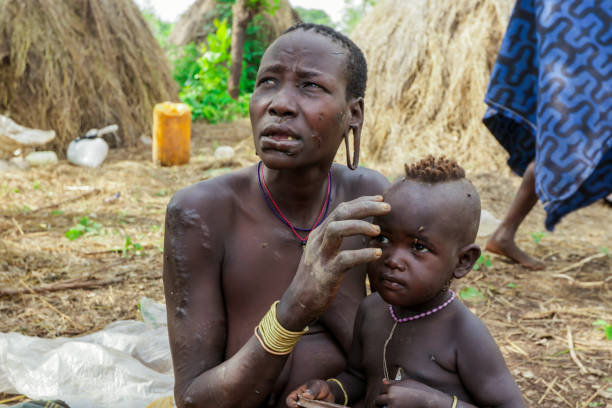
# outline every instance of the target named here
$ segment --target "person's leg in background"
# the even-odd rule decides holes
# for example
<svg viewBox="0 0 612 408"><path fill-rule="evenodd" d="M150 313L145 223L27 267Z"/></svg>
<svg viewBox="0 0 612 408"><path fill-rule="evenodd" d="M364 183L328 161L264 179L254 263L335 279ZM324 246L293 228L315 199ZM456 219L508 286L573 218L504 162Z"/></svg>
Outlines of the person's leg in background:
<svg viewBox="0 0 612 408"><path fill-rule="evenodd" d="M515 238L516 231L522 222L537 202L538 198L535 191L535 185L534 162L531 162L525 171L520 187L505 217L500 225L486 244L485 249L493 253L505 256L519 263L528 269L537 270L545 269L545 264L527 254L516 245Z"/></svg>

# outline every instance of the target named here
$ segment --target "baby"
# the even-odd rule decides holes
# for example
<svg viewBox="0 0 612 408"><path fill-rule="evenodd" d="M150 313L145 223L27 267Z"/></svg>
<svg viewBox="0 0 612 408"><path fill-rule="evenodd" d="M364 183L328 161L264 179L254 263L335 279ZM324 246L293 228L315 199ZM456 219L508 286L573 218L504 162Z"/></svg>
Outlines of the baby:
<svg viewBox="0 0 612 408"><path fill-rule="evenodd" d="M389 214L374 219L373 224L380 226L380 235L372 239L370 246L381 248L383 256L368 265L369 280L375 292L362 301L355 322L354 336L346 369L334 379L312 380L293 391L287 398L288 407L297 407L299 397L338 403L344 405L402 407L524 407L525 403L496 343L483 323L449 289L452 278L461 278L469 272L481 253L480 248L474 243L479 225L480 199L474 186L466 179L464 170L450 159L429 157L406 168L406 177L392 185L383 196L392 209Z"/></svg>

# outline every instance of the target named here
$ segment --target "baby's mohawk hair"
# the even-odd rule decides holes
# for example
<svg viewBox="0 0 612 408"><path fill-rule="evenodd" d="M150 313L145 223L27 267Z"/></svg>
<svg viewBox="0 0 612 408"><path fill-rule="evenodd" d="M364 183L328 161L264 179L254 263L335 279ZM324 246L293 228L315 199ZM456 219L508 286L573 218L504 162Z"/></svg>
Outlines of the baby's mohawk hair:
<svg viewBox="0 0 612 408"><path fill-rule="evenodd" d="M465 172L463 168L459 166L455 160L443 156L437 157L431 155L413 164L405 164L406 179L427 183L434 183L458 180L465 178Z"/></svg>

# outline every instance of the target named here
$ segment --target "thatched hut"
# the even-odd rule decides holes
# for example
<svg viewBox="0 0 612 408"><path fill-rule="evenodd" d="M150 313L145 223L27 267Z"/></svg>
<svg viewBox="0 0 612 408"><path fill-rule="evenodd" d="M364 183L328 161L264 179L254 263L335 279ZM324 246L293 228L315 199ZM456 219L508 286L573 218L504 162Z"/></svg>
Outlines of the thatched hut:
<svg viewBox="0 0 612 408"><path fill-rule="evenodd" d="M133 145L143 133L149 134L152 120L152 109L155 103L165 100L176 100L177 88L172 78L165 54L159 46L132 0L80 0L44 1L0 0L0 113L6 114L21 125L33 128L56 130L57 136L50 147L63 156L68 142L92 129L118 123L121 145Z"/></svg>
<svg viewBox="0 0 612 408"><path fill-rule="evenodd" d="M402 171L402 163L415 160L427 154L445 154L453 157L469 170L491 170L503 168L507 155L482 124L481 120L486 108L483 99L490 75L513 5L513 0L457 0L444 2L427 0L382 0L363 19L354 31L352 37L365 53L369 66L365 124L363 142L364 160L384 163L392 173Z"/></svg>
<svg viewBox="0 0 612 408"><path fill-rule="evenodd" d="M180 17L178 22L174 26L168 38L168 42L176 46L183 46L191 42L197 43L201 43L205 40L207 35L214 30L213 22L215 18L220 19L230 15L231 5L218 3L216 0L196 0L184 14ZM261 14L263 26L265 45L270 43L289 27L299 21L299 17L289 4L288 0L280 0L279 7L272 14L266 13Z"/></svg>

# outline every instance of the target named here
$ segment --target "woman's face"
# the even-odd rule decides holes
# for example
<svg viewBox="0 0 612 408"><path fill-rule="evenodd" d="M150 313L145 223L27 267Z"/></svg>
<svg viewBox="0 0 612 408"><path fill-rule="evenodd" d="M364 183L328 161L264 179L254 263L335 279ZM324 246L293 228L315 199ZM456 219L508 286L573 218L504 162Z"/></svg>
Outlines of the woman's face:
<svg viewBox="0 0 612 408"><path fill-rule="evenodd" d="M312 31L306 31L298 29L280 37L267 49L262 59L250 105L250 117L252 125L256 152L269 168L295 168L325 162L331 163L340 143L348 128L352 113L346 98L347 79L346 78L348 51L330 38Z"/></svg>

